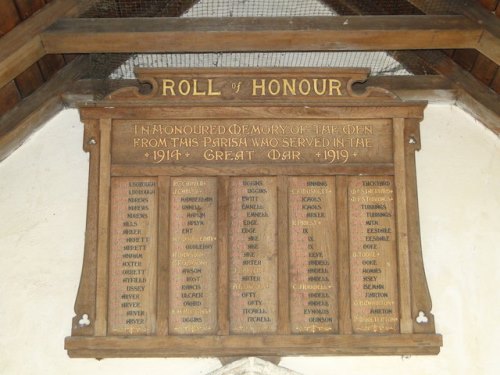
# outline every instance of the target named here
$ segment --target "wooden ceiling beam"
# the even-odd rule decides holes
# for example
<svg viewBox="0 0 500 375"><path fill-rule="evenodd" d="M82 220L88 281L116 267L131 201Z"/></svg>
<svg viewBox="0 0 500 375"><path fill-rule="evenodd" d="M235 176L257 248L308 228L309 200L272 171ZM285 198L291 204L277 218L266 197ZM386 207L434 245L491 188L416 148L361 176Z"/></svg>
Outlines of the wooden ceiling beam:
<svg viewBox="0 0 500 375"><path fill-rule="evenodd" d="M0 161L4 159L17 148L36 130L48 120L64 108L64 103L60 96L71 87L74 81L78 79L85 71L88 68L89 60L86 56L77 58L60 70L54 76L31 95L20 102L13 108L0 118Z"/></svg>
<svg viewBox="0 0 500 375"><path fill-rule="evenodd" d="M448 0L449 5L443 8L465 16L482 28L482 32L474 48L493 61L500 66L500 23L493 13L482 7L476 0L464 0L458 1L452 0ZM406 0L426 14L435 11L433 3L426 0Z"/></svg>
<svg viewBox="0 0 500 375"><path fill-rule="evenodd" d="M483 32L478 42L477 50L493 61L498 65L500 65L500 23L495 15L480 5L477 1L465 0L461 5L462 14L477 22L483 28Z"/></svg>
<svg viewBox="0 0 500 375"><path fill-rule="evenodd" d="M53 0L45 6L38 12L15 28L0 39L0 87L2 87L20 74L41 58L47 54L39 34L56 21L62 17L68 17L75 16L86 10L96 0Z"/></svg>
<svg viewBox="0 0 500 375"><path fill-rule="evenodd" d="M416 51L414 53L424 61L435 71L450 80L457 90L457 96L456 105L463 109L495 133L500 136L500 96L491 89L479 81L470 73L463 69L451 59L442 52L438 51L426 51L422 52Z"/></svg>
<svg viewBox="0 0 500 375"><path fill-rule="evenodd" d="M482 33L481 27L464 16L354 16L346 17L333 17L227 18L223 22L218 18L138 18L116 19L60 19L42 34L42 41L47 53L95 53L200 52L243 51L264 51L379 50L466 48L474 48Z"/></svg>

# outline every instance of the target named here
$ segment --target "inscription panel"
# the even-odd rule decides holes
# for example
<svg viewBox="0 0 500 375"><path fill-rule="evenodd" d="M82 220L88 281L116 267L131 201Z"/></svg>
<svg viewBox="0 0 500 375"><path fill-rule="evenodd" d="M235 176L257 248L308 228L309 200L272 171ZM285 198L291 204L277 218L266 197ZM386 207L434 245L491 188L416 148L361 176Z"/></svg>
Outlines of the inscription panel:
<svg viewBox="0 0 500 375"><path fill-rule="evenodd" d="M293 333L333 333L338 331L338 315L336 285L337 279L335 271L336 267L335 208L335 179L331 177L316 177L289 177L289 222L290 272L291 328Z"/></svg>
<svg viewBox="0 0 500 375"><path fill-rule="evenodd" d="M351 310L354 333L399 333L399 322L397 280L396 236L395 232L394 201L394 178L388 177L350 177L348 186L349 208L349 222L351 293Z"/></svg>
<svg viewBox="0 0 500 375"><path fill-rule="evenodd" d="M149 335L155 332L156 286L157 222L157 182L155 178L112 178L111 183L110 251L109 266L109 282L108 333L114 335Z"/></svg>
<svg viewBox="0 0 500 375"><path fill-rule="evenodd" d="M230 332L236 334L269 333L276 333L278 308L277 299L277 206L277 182L275 177L256 177L252 178L231 178L230 187L230 213L229 248Z"/></svg>
<svg viewBox="0 0 500 375"><path fill-rule="evenodd" d="M360 120L306 119L257 119L173 120L115 120L112 137L113 163L122 164L144 164L237 163L245 164L268 163L309 163L324 164L391 163L393 155L392 148L392 128L389 120L383 119Z"/></svg>
<svg viewBox="0 0 500 375"><path fill-rule="evenodd" d="M186 178L171 178L171 185L170 250L170 308L169 331L174 334L204 334L215 333L217 322L217 205L217 179L212 177L188 177Z"/></svg>

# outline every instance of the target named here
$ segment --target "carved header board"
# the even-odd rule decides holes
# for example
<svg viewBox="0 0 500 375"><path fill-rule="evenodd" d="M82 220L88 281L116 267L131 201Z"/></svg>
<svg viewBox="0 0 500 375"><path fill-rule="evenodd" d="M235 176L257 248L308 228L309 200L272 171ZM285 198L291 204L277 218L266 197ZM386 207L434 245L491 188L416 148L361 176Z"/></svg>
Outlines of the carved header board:
<svg viewBox="0 0 500 375"><path fill-rule="evenodd" d="M73 322L72 336L66 339L68 354L75 357L264 356L357 354L437 354L442 343L440 334L436 336L420 246L414 152L419 149L419 123L425 103L404 103L379 88L357 94L352 84L366 79L367 70L284 69L276 70L143 70L137 74L146 87L120 89L102 102L80 109L85 128L84 147L90 154L89 198L84 262Z"/></svg>

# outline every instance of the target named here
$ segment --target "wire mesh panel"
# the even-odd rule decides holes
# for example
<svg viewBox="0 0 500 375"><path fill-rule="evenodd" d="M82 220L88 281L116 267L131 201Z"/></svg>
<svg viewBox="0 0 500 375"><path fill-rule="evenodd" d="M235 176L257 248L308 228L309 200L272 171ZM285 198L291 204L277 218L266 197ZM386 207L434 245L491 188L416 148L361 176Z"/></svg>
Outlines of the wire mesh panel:
<svg viewBox="0 0 500 375"><path fill-rule="evenodd" d="M198 1L194 0L109 0L99 0L89 10L80 16L84 18L113 18L136 17L178 17Z"/></svg>
<svg viewBox="0 0 500 375"><path fill-rule="evenodd" d="M466 5L466 0L429 0L423 1L407 0L281 0L100 0L91 9L81 16L86 17L104 18L113 17L138 17L171 16L175 17L189 10L186 15L190 17L233 17L252 16L256 17L267 16L273 17L286 16L321 16L338 14L343 15L368 14L377 15L442 14L456 14L461 6Z"/></svg>
<svg viewBox="0 0 500 375"><path fill-rule="evenodd" d="M197 68L209 68L218 67L222 68L245 67L363 67L371 67L373 75L406 75L410 74L401 64L384 52L258 52L254 53L217 53L177 54L137 54L128 59L110 74L109 79L134 79L133 70L137 67L146 67Z"/></svg>
<svg viewBox="0 0 500 375"><path fill-rule="evenodd" d="M295 1L283 0L202 0L192 7L185 15L189 17L242 17L246 16L259 17L301 16L331 16L336 15L333 9L329 7L320 1L314 0L297 0Z"/></svg>

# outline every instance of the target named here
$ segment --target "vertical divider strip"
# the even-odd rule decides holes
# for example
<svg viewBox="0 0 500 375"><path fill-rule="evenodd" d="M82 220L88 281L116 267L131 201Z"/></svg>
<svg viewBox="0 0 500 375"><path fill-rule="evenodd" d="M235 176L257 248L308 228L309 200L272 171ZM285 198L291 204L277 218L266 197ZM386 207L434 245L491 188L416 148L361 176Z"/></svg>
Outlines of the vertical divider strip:
<svg viewBox="0 0 500 375"><path fill-rule="evenodd" d="M393 139L394 155L394 174L396 191L397 233L398 263L399 285L400 307L400 333L413 333L413 323L411 313L410 271L408 233L407 206L406 178L405 165L405 138L404 136L405 122L404 118L395 118L393 124Z"/></svg>
<svg viewBox="0 0 500 375"><path fill-rule="evenodd" d="M158 176L158 220L157 231L158 235L157 270L157 326L156 335L160 336L164 336L168 335L169 299L169 271L170 251L169 247L170 227L170 209L169 205L170 199L170 177L166 176Z"/></svg>
<svg viewBox="0 0 500 375"><path fill-rule="evenodd" d="M110 197L110 193L111 145L111 118L100 119L100 157L99 168L100 172L99 177L99 189L98 232L97 263L96 298L96 309L95 336L106 336L107 332L108 287L108 273L109 239Z"/></svg>
<svg viewBox="0 0 500 375"><path fill-rule="evenodd" d="M229 176L220 176L218 179L218 203L217 218L218 222L217 233L218 263L218 289L217 293L218 299L218 335L229 335L229 293L228 289L229 283L228 264L229 260L228 247L229 210Z"/></svg>
<svg viewBox="0 0 500 375"><path fill-rule="evenodd" d="M348 212L347 189L348 185L347 176L336 176L336 189L337 233L337 247L338 255L337 259L338 273L338 293L339 325L339 334L343 335L352 334L351 307L350 294L350 265L349 242Z"/></svg>
<svg viewBox="0 0 500 375"><path fill-rule="evenodd" d="M339 271L338 265L339 263L339 251L338 232L339 226L337 222L338 221L337 212L338 212L337 205L337 189L336 182L338 176L332 176L331 178L333 182L331 186L333 193L331 191L329 194L333 201L333 208L334 212L332 213L333 223L331 227L333 238L331 250L329 256L331 260L331 267L333 268L331 271L335 277L333 278L332 282L334 282L334 293L335 299L333 306L332 306L335 316L334 322L336 322L333 328L334 334L339 332L340 319L339 308L339 284L340 276L338 275ZM326 216L328 217L328 213Z"/></svg>
<svg viewBox="0 0 500 375"><path fill-rule="evenodd" d="M278 231L278 334L289 334L291 330L290 327L290 303L289 299L290 295L289 288L289 245L288 236L289 232L288 193L288 176L278 176L278 194L277 217L278 223L277 227Z"/></svg>

